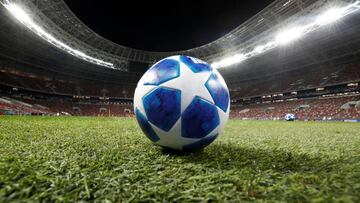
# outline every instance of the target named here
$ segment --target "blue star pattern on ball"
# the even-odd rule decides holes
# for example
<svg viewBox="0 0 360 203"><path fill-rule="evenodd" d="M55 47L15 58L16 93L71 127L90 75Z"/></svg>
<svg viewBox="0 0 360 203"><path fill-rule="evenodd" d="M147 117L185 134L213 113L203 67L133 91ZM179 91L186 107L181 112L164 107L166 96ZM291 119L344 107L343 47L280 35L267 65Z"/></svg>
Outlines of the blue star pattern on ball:
<svg viewBox="0 0 360 203"><path fill-rule="evenodd" d="M134 100L134 108L139 125L147 137L156 144L165 147L177 150L193 151L205 147L214 141L223 130L229 115L230 105L229 93L225 82L218 72L205 62L195 58L187 56L173 56L164 59L158 62L147 71L140 80L135 91Z"/></svg>
<svg viewBox="0 0 360 203"><path fill-rule="evenodd" d="M144 107L149 121L165 131L168 131L175 123L179 119L180 115L180 90L166 88L160 87L162 88L158 88L151 92L143 98Z"/></svg>
<svg viewBox="0 0 360 203"><path fill-rule="evenodd" d="M184 151L195 151L199 149L203 148L210 144L217 138L218 134L212 136L208 136L204 138L203 138L196 142L191 144L185 145L183 148Z"/></svg>
<svg viewBox="0 0 360 203"><path fill-rule="evenodd" d="M217 112L216 107L207 101L199 97L195 97L192 102L183 113L182 118L182 136L190 138L202 138L209 134L209 133L219 125L219 117Z"/></svg>
<svg viewBox="0 0 360 203"><path fill-rule="evenodd" d="M214 73L209 77L209 78L207 82L206 81L206 86L212 97L216 105L220 107L223 111L226 111L228 107L229 103L229 94L227 88L222 84L226 83L220 78L218 74Z"/></svg>
<svg viewBox="0 0 360 203"><path fill-rule="evenodd" d="M189 68L195 73L206 71L211 71L212 69L210 65L200 60L187 56L181 55L180 58L181 62L182 62L188 66L188 68Z"/></svg>
<svg viewBox="0 0 360 203"><path fill-rule="evenodd" d="M145 85L158 85L162 83L172 79L178 77L180 73L179 72L180 67L178 61L170 59L165 59L156 64L147 72L147 76L145 81L144 82Z"/></svg>
<svg viewBox="0 0 360 203"><path fill-rule="evenodd" d="M141 128L145 134L151 141L155 142L159 140L160 139L156 134L149 123L144 115L137 109L135 109L135 115Z"/></svg>

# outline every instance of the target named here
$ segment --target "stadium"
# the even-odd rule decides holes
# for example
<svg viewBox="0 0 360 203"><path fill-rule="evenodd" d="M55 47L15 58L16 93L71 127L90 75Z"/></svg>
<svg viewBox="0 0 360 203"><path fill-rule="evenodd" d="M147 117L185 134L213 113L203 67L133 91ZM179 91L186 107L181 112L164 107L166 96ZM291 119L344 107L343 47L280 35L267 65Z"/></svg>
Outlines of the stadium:
<svg viewBox="0 0 360 203"><path fill-rule="evenodd" d="M164 51L146 50L117 43L97 33L78 17L66 0L0 0L0 202L239 202L244 201L267 202L360 202L360 1L350 0L277 0L271 1L235 27L214 40L184 49L176 48ZM214 142L200 151L185 153L170 151L153 144L146 138L136 119L134 95L139 81L147 70L167 57L177 55L194 57L209 64L221 74L229 89L230 107L229 120L223 132ZM285 120L287 113L294 116L291 123Z"/></svg>

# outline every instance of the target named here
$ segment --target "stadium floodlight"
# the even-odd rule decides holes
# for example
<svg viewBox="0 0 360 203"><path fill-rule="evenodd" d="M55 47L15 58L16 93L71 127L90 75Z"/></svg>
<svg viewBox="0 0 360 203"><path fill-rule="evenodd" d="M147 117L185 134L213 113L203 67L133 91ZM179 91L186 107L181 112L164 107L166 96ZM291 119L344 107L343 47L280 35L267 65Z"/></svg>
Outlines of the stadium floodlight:
<svg viewBox="0 0 360 203"><path fill-rule="evenodd" d="M270 49L275 48L273 47L277 45L276 44L275 41L271 41L263 45L258 45L260 46L255 47L253 51L248 53L248 55L252 56L256 54L260 54Z"/></svg>
<svg viewBox="0 0 360 203"><path fill-rule="evenodd" d="M33 23L32 19L28 16L26 12L18 6L14 4L7 4L3 5L9 10L11 14L15 17L22 23L31 24Z"/></svg>
<svg viewBox="0 0 360 203"><path fill-rule="evenodd" d="M279 32L275 36L275 40L259 45L252 49L252 51L241 54L245 57L241 60L237 61L232 57L228 57L212 64L213 67L218 68L229 66L255 56L256 56L281 45L287 44L296 40L307 34L316 30L320 27L337 21L343 17L355 12L356 11L360 10L360 1L356 1L344 7L336 7L329 9L325 12L317 17L314 21L307 24L285 30Z"/></svg>
<svg viewBox="0 0 360 203"><path fill-rule="evenodd" d="M231 56L224 59L218 62L216 62L210 65L215 68L219 68L221 66L230 66L230 65L238 63L246 59L246 56L242 54L238 54Z"/></svg>
<svg viewBox="0 0 360 203"><path fill-rule="evenodd" d="M297 27L282 31L276 35L276 42L279 44L287 44L301 37L304 33L304 29L301 27Z"/></svg>
<svg viewBox="0 0 360 203"><path fill-rule="evenodd" d="M316 23L320 25L324 25L329 24L335 22L341 18L343 17L345 9L339 8L334 8L330 9L323 14L318 17L316 21Z"/></svg>
<svg viewBox="0 0 360 203"><path fill-rule="evenodd" d="M261 45L258 46L254 48L254 52L259 53L259 54L263 52L265 48L265 46Z"/></svg>
<svg viewBox="0 0 360 203"><path fill-rule="evenodd" d="M14 3L12 3L7 0L3 3L3 5L15 18L29 29L39 36L53 45L61 49L74 56L95 64L110 68L114 68L114 65L112 63L101 60L88 55L81 51L73 48L60 41L53 36L38 25L33 21L29 14L28 14L18 5Z"/></svg>

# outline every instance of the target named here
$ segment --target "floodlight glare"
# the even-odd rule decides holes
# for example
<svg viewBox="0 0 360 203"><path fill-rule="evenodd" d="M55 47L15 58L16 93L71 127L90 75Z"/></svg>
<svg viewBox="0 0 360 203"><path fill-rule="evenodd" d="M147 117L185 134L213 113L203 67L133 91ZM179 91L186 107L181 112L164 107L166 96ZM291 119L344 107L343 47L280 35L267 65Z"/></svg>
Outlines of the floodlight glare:
<svg viewBox="0 0 360 203"><path fill-rule="evenodd" d="M241 54L237 54L233 56L232 56L221 61L222 64L226 66L227 66L240 62L245 59L245 56Z"/></svg>
<svg viewBox="0 0 360 203"><path fill-rule="evenodd" d="M254 48L254 52L258 53L262 53L265 47L266 46L259 45L261 46L258 46Z"/></svg>
<svg viewBox="0 0 360 203"><path fill-rule="evenodd" d="M291 42L299 38L303 35L304 31L304 29L300 27L295 27L297 28L294 28L287 30L281 32L276 35L276 42L280 44L286 44Z"/></svg>
<svg viewBox="0 0 360 203"><path fill-rule="evenodd" d="M10 11L10 12L14 17L22 23L29 23L27 24L33 23L30 17L26 14L24 10L23 10L18 6L14 4L8 4L4 6Z"/></svg>
<svg viewBox="0 0 360 203"><path fill-rule="evenodd" d="M329 24L335 22L344 16L344 14L345 10L340 8L333 8L329 10L325 12L325 13L321 15L317 18L316 23L320 25L324 25Z"/></svg>
<svg viewBox="0 0 360 203"><path fill-rule="evenodd" d="M275 41L272 41L259 45L252 49L252 51L242 54L244 57L241 61L258 55L281 45L286 44L292 42L305 35L309 33L314 31L320 27L324 25L338 21L341 18L345 16L360 10L360 1L356 1L346 6L337 8L331 8L321 15L317 17L314 21L304 25L286 30L279 32L275 37ZM229 57L214 63L212 65L217 68L228 66L238 62L231 57Z"/></svg>
<svg viewBox="0 0 360 203"><path fill-rule="evenodd" d="M231 56L224 59L218 62L216 62L210 65L213 66L211 67L218 68L223 66L227 66L234 65L232 64L238 63L246 59L246 56L242 54L237 54L232 56Z"/></svg>
<svg viewBox="0 0 360 203"><path fill-rule="evenodd" d="M29 29L39 36L47 41L53 45L61 49L74 56L95 64L103 66L110 68L114 68L113 64L90 56L78 50L74 49L62 42L58 40L53 36L49 33L47 32L34 22L30 16L19 6L16 4L8 2L10 1L6 1L3 4L6 9L19 21Z"/></svg>

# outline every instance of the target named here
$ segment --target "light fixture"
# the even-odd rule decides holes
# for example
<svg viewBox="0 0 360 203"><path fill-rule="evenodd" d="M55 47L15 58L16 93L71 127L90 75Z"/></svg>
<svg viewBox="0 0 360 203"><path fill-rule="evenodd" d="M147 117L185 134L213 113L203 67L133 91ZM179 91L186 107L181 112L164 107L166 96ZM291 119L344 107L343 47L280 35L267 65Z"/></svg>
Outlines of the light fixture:
<svg viewBox="0 0 360 203"><path fill-rule="evenodd" d="M237 54L235 55L234 55L230 57L228 57L224 59L223 60L216 63L211 64L211 66L215 68L219 68L219 65L224 66L230 66L230 65L238 63L246 59L246 56L242 54Z"/></svg>
<svg viewBox="0 0 360 203"><path fill-rule="evenodd" d="M286 44L291 42L301 37L304 33L304 29L301 27L297 27L293 28L279 32L276 36L275 39L278 44Z"/></svg>
<svg viewBox="0 0 360 203"><path fill-rule="evenodd" d="M12 3L7 0L5 3L2 3L5 8L20 22L33 32L53 45L61 49L74 56L95 64L110 68L114 68L114 65L112 63L101 60L88 55L81 51L73 48L60 41L53 36L38 25L33 21L29 14L26 13L19 5Z"/></svg>
<svg viewBox="0 0 360 203"><path fill-rule="evenodd" d="M239 55L244 56L241 60L235 60L235 56L225 57L225 58L213 63L213 67L218 68L229 66L265 52L281 45L285 45L298 39L307 34L316 30L320 27L337 21L343 17L348 15L360 9L360 1L356 1L344 7L334 7L329 9L322 14L317 17L313 22L308 23L308 24L290 28L285 30L280 31L275 35L275 39L266 43L258 45L249 52L241 54Z"/></svg>
<svg viewBox="0 0 360 203"><path fill-rule="evenodd" d="M318 17L315 22L316 23L320 25L324 25L329 24L335 22L341 18L342 18L345 10L340 8L334 8L330 9L323 14Z"/></svg>
<svg viewBox="0 0 360 203"><path fill-rule="evenodd" d="M265 48L265 46L261 45L258 46L254 48L254 52L258 53L258 54L262 53Z"/></svg>

